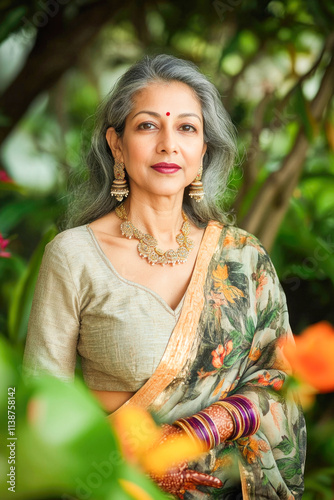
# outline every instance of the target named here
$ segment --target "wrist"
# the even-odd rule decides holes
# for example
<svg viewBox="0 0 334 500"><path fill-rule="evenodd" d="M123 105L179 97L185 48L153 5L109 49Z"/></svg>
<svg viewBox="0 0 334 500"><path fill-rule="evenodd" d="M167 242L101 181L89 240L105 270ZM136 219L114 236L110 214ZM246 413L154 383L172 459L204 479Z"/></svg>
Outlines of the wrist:
<svg viewBox="0 0 334 500"><path fill-rule="evenodd" d="M195 441L201 443L203 451L207 451L228 440L234 440L254 434L258 430L260 423L260 415L254 404L245 396L235 395L214 403L209 407L192 416L178 419L173 425L179 428Z"/></svg>

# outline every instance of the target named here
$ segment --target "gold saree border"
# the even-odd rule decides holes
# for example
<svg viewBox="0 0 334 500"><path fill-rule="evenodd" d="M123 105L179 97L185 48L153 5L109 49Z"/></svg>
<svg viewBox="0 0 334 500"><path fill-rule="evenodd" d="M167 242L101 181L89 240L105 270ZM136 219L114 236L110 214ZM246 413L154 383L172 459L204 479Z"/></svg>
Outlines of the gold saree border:
<svg viewBox="0 0 334 500"><path fill-rule="evenodd" d="M184 302L179 319L173 331L160 363L151 377L136 393L117 410L113 414L129 405L147 409L161 393L173 380L183 367L187 360L196 335L197 328L204 304L204 287L208 266L216 249L223 226L216 221L210 221L205 231L199 250L193 273L186 293Z"/></svg>

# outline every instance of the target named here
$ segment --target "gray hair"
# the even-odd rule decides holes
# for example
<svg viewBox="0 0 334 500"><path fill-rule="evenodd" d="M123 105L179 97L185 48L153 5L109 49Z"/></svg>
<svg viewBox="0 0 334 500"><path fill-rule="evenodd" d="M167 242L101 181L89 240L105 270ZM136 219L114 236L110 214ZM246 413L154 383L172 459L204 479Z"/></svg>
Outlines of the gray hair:
<svg viewBox="0 0 334 500"><path fill-rule="evenodd" d="M203 159L203 175L202 179L205 195L203 201L198 203L188 196L189 187L185 189L183 208L190 219L199 227L204 227L210 219L226 223L227 216L222 207L217 205L217 198L221 200L227 186L227 180L235 159L237 149L232 122L224 108L218 90L199 70L195 64L169 55L160 54L152 57L147 56L134 64L126 71L100 105L96 115L96 125L87 159L89 174L88 180L75 189L73 199L69 207L66 227L71 227L91 222L112 211L119 203L110 194L111 185L114 179L113 165L114 159L106 140L106 130L113 126L120 137L124 132L126 119L131 111L135 94L150 84L157 82L183 82L193 89L201 103L204 125L204 140L207 144L207 149Z"/></svg>

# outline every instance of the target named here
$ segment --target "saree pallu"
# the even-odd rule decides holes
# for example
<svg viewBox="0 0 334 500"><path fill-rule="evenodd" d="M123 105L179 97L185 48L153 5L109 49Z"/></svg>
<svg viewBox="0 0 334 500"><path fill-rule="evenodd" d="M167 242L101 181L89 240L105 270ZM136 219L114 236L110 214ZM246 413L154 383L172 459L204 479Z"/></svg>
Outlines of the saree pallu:
<svg viewBox="0 0 334 500"><path fill-rule="evenodd" d="M304 465L306 448L306 432L304 419L298 404L282 395L280 390L290 370L282 351L282 340L292 338L284 294L269 256L255 237L237 228L211 222L206 229L181 314L159 366L152 376L126 404L140 406L151 412L162 422L171 423L181 417L189 416L230 395L243 393L259 408L262 422L257 433L250 437L224 443L204 454L197 460L189 463L189 468L214 475L224 482L223 488L217 489L201 486L185 493L184 499L247 499L296 500L302 498Z"/></svg>

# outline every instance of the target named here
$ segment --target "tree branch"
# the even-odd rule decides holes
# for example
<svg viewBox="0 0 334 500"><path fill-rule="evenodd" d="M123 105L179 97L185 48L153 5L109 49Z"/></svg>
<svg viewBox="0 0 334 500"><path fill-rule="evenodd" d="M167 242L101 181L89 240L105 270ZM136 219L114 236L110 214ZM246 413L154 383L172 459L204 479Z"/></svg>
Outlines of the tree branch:
<svg viewBox="0 0 334 500"><path fill-rule="evenodd" d="M16 78L2 96L0 100L0 110L9 120L9 124L0 129L0 143L4 140L22 117L33 100L37 95L53 86L65 71L72 67L86 47L99 32L102 26L113 17L118 8L124 7L124 1L116 0L112 2L99 0L93 3L82 6L80 12L71 19L67 19L64 15L65 6L59 6L59 11L53 17L49 17L47 25L39 29L34 47L28 57L25 65Z"/></svg>
<svg viewBox="0 0 334 500"><path fill-rule="evenodd" d="M302 126L301 127L291 151L283 162L282 166L280 170L271 174L263 184L247 215L240 224L243 228L252 233L261 236L262 241L266 248L270 249L288 206L290 196L299 179L303 166L309 144L305 133ZM310 112L315 120L319 121L334 92L333 82L334 80L334 54L329 62L323 77L318 91L310 106Z"/></svg>

